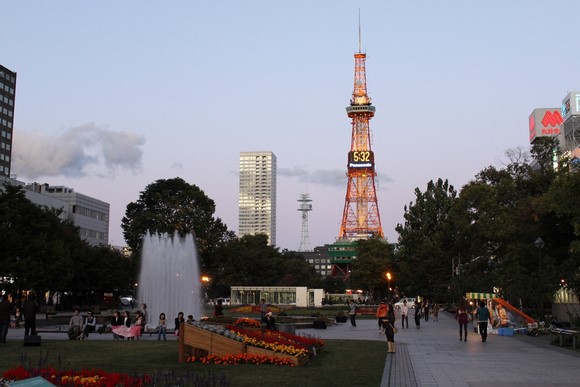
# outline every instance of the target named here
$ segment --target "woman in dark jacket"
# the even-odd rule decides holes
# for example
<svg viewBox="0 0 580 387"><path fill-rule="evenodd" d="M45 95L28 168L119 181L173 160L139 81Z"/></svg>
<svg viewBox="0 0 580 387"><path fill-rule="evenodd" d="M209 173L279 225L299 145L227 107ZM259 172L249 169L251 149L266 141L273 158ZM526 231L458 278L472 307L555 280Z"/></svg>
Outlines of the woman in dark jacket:
<svg viewBox="0 0 580 387"><path fill-rule="evenodd" d="M388 306L388 310L387 314L386 319L387 320L384 325L387 340L388 348L388 353L395 353L394 331L395 319L394 306L391 302Z"/></svg>
<svg viewBox="0 0 580 387"><path fill-rule="evenodd" d="M421 312L422 312L421 304L417 301L415 302L414 311L414 318L417 330L418 329L420 329Z"/></svg>

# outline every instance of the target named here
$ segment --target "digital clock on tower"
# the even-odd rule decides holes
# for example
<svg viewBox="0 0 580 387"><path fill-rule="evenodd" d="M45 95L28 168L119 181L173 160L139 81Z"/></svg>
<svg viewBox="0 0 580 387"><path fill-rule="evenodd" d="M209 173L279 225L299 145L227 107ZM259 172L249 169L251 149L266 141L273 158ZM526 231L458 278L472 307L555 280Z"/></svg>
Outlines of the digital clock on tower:
<svg viewBox="0 0 580 387"><path fill-rule="evenodd" d="M374 154L372 151L368 151L350 151L348 155L348 168L355 168L374 169Z"/></svg>

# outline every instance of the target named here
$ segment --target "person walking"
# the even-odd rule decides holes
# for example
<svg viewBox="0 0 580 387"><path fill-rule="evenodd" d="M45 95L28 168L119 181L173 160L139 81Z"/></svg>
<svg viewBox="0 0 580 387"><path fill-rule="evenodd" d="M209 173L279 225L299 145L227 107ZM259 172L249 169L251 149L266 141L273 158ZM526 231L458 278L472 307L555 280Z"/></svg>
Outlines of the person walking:
<svg viewBox="0 0 580 387"><path fill-rule="evenodd" d="M260 305L261 322L264 323L265 323L266 320L267 306L265 299L261 299L260 302L259 307Z"/></svg>
<svg viewBox="0 0 580 387"><path fill-rule="evenodd" d="M425 300L423 308L424 313L424 317L425 321L428 321L429 319L430 309L430 305L428 300Z"/></svg>
<svg viewBox="0 0 580 387"><path fill-rule="evenodd" d="M164 341L166 341L166 325L167 325L166 321L166 317L165 313L161 313L159 317L158 326L157 325L158 335L158 341L160 341L162 336Z"/></svg>
<svg viewBox="0 0 580 387"><path fill-rule="evenodd" d="M377 310L376 315L378 319L379 334L384 333L385 333L385 324L383 320L387 318L388 307L385 300L382 300Z"/></svg>
<svg viewBox="0 0 580 387"><path fill-rule="evenodd" d="M349 313L351 325L352 327L356 327L356 304L353 298L350 301L350 306Z"/></svg>
<svg viewBox="0 0 580 387"><path fill-rule="evenodd" d="M416 326L417 329L420 329L421 315L422 309L421 305L419 301L416 301L415 303L414 314L414 319Z"/></svg>
<svg viewBox="0 0 580 387"><path fill-rule="evenodd" d="M481 300L479 305L480 305L476 312L476 316L478 320L478 324L479 330L482 340L482 342L486 342L487 338L487 334L488 320L491 324L491 316L489 311L484 300Z"/></svg>
<svg viewBox="0 0 580 387"><path fill-rule="evenodd" d="M23 313L25 325L25 336L29 336L29 334L35 336L36 334L36 315L38 311L38 306L35 300L34 296L31 295L23 305Z"/></svg>
<svg viewBox="0 0 580 387"><path fill-rule="evenodd" d="M459 327L460 341L467 341L467 327L469 318L468 317L468 311L466 306L464 302L463 303L462 301L457 310L455 317L459 324ZM463 334L464 331L464 336Z"/></svg>
<svg viewBox="0 0 580 387"><path fill-rule="evenodd" d="M384 328L387 340L388 348L387 353L395 353L394 331L395 321L394 304L390 303L387 308L388 309L387 314L386 320L384 324Z"/></svg>
<svg viewBox="0 0 580 387"><path fill-rule="evenodd" d="M440 308L438 304L435 304L432 309L433 316L433 320L436 322L438 322L438 316L439 310Z"/></svg>
<svg viewBox="0 0 580 387"><path fill-rule="evenodd" d="M408 321L409 305L407 304L407 300L404 300L401 308L401 312L402 328L404 329L406 323L406 327L408 330L408 325L409 325Z"/></svg>

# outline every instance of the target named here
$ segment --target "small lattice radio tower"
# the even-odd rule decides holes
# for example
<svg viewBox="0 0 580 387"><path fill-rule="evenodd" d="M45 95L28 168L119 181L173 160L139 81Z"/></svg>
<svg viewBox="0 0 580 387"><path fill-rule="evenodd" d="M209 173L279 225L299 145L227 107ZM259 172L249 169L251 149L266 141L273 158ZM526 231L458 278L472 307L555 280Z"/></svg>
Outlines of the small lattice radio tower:
<svg viewBox="0 0 580 387"><path fill-rule="evenodd" d="M298 251L304 252L308 251L312 251L310 248L309 234L308 223L308 212L312 210L312 204L309 203L313 201L309 198L309 194L301 194L298 200L300 202L300 206L298 210L302 213L302 225L301 238L299 247Z"/></svg>

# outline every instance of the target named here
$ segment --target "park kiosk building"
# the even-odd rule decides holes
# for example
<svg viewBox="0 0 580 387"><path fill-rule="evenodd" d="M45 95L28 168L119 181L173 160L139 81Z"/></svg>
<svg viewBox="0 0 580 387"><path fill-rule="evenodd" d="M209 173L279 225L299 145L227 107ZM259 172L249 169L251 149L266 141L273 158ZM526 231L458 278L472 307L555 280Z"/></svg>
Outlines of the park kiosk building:
<svg viewBox="0 0 580 387"><path fill-rule="evenodd" d="M230 299L232 304L259 304L261 299L265 299L267 304L286 305L294 305L300 307L317 307L322 306L322 302L324 295L324 289L309 289L306 287L288 287L266 286L232 286Z"/></svg>

